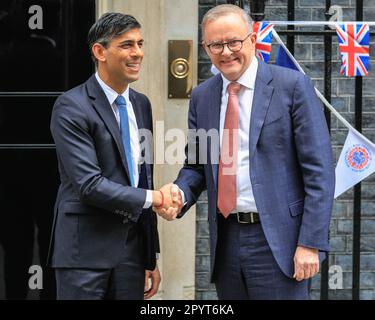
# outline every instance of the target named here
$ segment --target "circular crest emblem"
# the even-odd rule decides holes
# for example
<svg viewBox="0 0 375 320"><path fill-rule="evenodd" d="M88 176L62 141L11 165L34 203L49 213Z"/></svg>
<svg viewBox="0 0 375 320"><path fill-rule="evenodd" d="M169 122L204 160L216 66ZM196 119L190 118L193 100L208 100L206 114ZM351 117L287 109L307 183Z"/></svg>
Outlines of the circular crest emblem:
<svg viewBox="0 0 375 320"><path fill-rule="evenodd" d="M348 167L355 171L362 171L366 169L370 165L371 159L371 153L369 149L364 145L356 144L349 148L345 156L345 161Z"/></svg>

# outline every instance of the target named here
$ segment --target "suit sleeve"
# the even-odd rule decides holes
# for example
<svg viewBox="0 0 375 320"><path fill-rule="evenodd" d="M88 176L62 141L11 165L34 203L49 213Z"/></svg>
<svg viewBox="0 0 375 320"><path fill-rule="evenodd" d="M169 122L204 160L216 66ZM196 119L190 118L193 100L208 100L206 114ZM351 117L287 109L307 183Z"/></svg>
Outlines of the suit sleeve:
<svg viewBox="0 0 375 320"><path fill-rule="evenodd" d="M110 180L103 176L98 162L94 139L90 133L89 116L82 106L66 95L62 95L57 101L52 112L51 125L51 132L56 145L56 149L60 162L74 187L81 201L86 204L98 207L111 212L122 215L133 221L137 221L144 205L146 196L146 190L125 186Z"/></svg>
<svg viewBox="0 0 375 320"><path fill-rule="evenodd" d="M160 248L160 243L158 229L158 221L156 213L152 211L151 207L150 209L150 213L154 221L155 229L154 227L155 235L154 233L155 244L155 248L157 259L161 251ZM147 113L150 115L149 120L149 127L153 135L153 124L152 109L151 104L148 98L146 96L147 104L147 109L148 107ZM150 164L151 172L151 179L152 183L151 188L154 189L153 178L153 171L154 167ZM151 138L150 145L151 145L150 150L152 150L152 154L153 152L153 142Z"/></svg>
<svg viewBox="0 0 375 320"><path fill-rule="evenodd" d="M294 94L294 101L292 113L295 143L299 162L302 170L305 197L304 202L304 208L298 243L300 245L325 251L329 251L329 242L328 238L335 183L335 178L334 165L329 133L322 108L310 79L305 76L301 76L296 83Z"/></svg>
<svg viewBox="0 0 375 320"><path fill-rule="evenodd" d="M181 169L175 182L184 193L185 197L186 203L178 217L178 218L182 217L191 206L195 204L202 191L206 189L206 183L203 164L199 164L199 139L195 134L197 130L196 96L193 91L192 97L190 101L188 117L188 127L189 131L188 138L188 142L185 148L185 160L183 168Z"/></svg>

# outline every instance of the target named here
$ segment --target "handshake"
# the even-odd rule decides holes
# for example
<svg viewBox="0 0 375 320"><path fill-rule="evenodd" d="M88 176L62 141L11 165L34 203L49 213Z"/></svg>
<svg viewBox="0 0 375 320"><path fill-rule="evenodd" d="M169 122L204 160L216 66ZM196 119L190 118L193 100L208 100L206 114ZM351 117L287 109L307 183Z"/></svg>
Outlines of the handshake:
<svg viewBox="0 0 375 320"><path fill-rule="evenodd" d="M177 215L180 213L183 206L181 192L179 188L176 184L170 183L165 185L161 188L152 192L153 198L153 210L160 216L165 219L169 221L176 219Z"/></svg>

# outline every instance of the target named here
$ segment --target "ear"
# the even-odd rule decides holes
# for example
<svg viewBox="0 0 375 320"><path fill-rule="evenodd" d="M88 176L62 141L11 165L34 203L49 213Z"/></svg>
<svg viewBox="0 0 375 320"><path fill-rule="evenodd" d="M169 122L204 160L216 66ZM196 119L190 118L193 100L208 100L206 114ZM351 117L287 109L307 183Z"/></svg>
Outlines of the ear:
<svg viewBox="0 0 375 320"><path fill-rule="evenodd" d="M209 56L210 51L209 50L207 46L203 40L201 43L201 44L205 51L208 56Z"/></svg>
<svg viewBox="0 0 375 320"><path fill-rule="evenodd" d="M105 62L106 61L106 57L105 53L106 49L104 46L99 43L94 43L92 47L92 52L96 59L101 62Z"/></svg>
<svg viewBox="0 0 375 320"><path fill-rule="evenodd" d="M254 46L256 44L257 34L256 32L252 32L251 36L250 37L251 42Z"/></svg>

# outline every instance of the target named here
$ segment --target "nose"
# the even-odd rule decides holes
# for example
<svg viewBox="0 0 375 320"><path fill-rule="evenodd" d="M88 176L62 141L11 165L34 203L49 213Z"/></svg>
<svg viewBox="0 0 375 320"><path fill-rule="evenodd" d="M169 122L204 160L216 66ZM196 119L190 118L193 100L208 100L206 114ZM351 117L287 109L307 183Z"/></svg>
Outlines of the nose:
<svg viewBox="0 0 375 320"><path fill-rule="evenodd" d="M143 55L143 51L141 47L137 44L135 44L132 51L132 55L134 56L138 56L142 57Z"/></svg>
<svg viewBox="0 0 375 320"><path fill-rule="evenodd" d="M228 47L228 45L224 45L223 52L222 50L222 55L226 56L230 56L232 53L232 52Z"/></svg>

